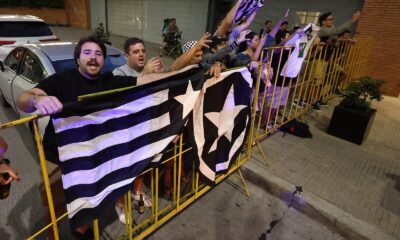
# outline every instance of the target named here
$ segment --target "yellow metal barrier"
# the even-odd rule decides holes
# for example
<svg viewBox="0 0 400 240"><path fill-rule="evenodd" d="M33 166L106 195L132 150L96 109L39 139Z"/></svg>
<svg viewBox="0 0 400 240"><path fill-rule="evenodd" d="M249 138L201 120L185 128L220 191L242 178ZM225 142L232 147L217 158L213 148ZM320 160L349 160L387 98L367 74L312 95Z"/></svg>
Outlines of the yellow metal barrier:
<svg viewBox="0 0 400 240"><path fill-rule="evenodd" d="M216 179L217 184L233 173L237 172L243 184L245 195L251 197L240 169L243 164L250 160L253 144L257 145L267 165L267 159L261 147L260 142L287 122L295 118L300 117L310 110L313 103L321 99L325 100L331 97L337 88L343 88L356 79L365 74L366 66L373 45L373 41L369 39L360 40L355 44L345 43L331 52L331 56L327 57L327 49L315 44L310 50L299 75L296 81L284 76L282 86L286 84L286 88L277 88L277 76L283 67L281 63L284 47L275 47L267 49L262 53L268 54L269 61L265 63L259 62L257 71L258 77L254 87L254 98L252 104L250 130L247 141L242 153L232 165L227 173L218 175ZM184 136L180 136L179 142L165 153L172 155L168 158L161 161L160 166L145 170L141 175L150 178L149 189L153 207L140 216L134 216L132 209L131 190L125 196L125 209L126 223L125 234L115 239L143 239L209 191L212 187L200 182L199 173L195 171L194 162L191 163L191 178L188 178L189 173L183 174L184 165L193 160L187 157L192 148L184 143ZM46 193L49 207L51 223L26 239L33 239L47 230L51 228L56 239L59 239L58 222L67 216L67 213L57 218L55 212L47 168L37 122L38 116L33 116L3 124L1 128L6 128L32 121L35 135ZM172 195L170 200L166 201L160 196L160 178L161 174L165 175L167 171L172 171ZM263 69L271 69L271 63L274 57L279 58L279 64L275 78L270 86L264 83L264 88L260 89ZM93 222L94 235L96 240L100 239L99 219ZM182 176L186 179L191 179L191 183L182 183Z"/></svg>
<svg viewBox="0 0 400 240"><path fill-rule="evenodd" d="M260 91L262 97L258 99L258 109L254 105L253 110L259 112L252 115L256 117L256 125L253 134L254 139L253 143L261 154L267 165L267 159L265 154L262 150L260 143L283 125L295 118L301 117L312 108L317 101L325 101L332 97L336 91L344 89L349 83L358 79L366 74L366 66L373 47L373 39L360 39L356 43L350 42L343 42L337 47L319 44L311 47L304 62L301 70L296 80L287 77L282 60L283 52L288 51L289 56L293 48L283 47L265 48L260 59L265 59L264 53L268 54L268 62L264 63L270 69L272 61L279 61L278 67L272 70L276 72L274 79L271 79L271 86L267 88L267 82L265 88ZM278 87L278 76L283 69L284 74L282 82ZM261 67L258 71L259 76L263 75ZM257 91L254 98L258 97ZM260 61L259 66L263 66Z"/></svg>
<svg viewBox="0 0 400 240"><path fill-rule="evenodd" d="M134 225L132 210L131 192L129 191L125 196L126 224L125 236L119 236L118 239L141 239L150 234L174 216L186 208L200 197L209 191L212 187L200 183L199 177L199 173L194 171L194 166L193 164L191 191L186 192L182 192L182 182L183 156L191 150L191 147L185 147L183 140L183 136L181 136L179 142L174 147L167 152L173 152L173 156L163 161L159 167L148 169L141 174L141 176L150 174L150 188L152 199L152 204L151 213L149 217ZM37 121L38 116L32 116L1 125L2 128L7 128L33 121L35 140L37 145L42 172L44 184L46 192L51 219L50 223L27 239L34 239L52 227L55 239L60 239L59 235L58 222L67 216L66 212L56 219L55 211L47 167ZM172 201L161 208L160 199L160 194L159 179L162 168L172 162L173 168L173 190ZM245 189L244 190L248 197L249 193L239 167L250 159L250 155L245 154L244 156L237 160L227 174L217 176L216 183L218 183L237 170ZM100 239L99 220L93 220L94 236L96 240ZM251 147L249 140L245 149L250 153Z"/></svg>

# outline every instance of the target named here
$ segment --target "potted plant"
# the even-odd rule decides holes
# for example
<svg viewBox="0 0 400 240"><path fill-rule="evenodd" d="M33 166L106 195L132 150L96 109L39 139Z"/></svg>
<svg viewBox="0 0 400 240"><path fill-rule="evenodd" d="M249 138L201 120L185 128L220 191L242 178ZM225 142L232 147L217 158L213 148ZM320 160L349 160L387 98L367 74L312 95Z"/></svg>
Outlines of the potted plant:
<svg viewBox="0 0 400 240"><path fill-rule="evenodd" d="M378 80L367 77L363 77L352 83L340 94L341 102L335 107L327 133L360 145L367 135L372 124L376 111L376 109L371 109L371 101L380 101L383 99L381 91L381 87L385 81L381 80Z"/></svg>

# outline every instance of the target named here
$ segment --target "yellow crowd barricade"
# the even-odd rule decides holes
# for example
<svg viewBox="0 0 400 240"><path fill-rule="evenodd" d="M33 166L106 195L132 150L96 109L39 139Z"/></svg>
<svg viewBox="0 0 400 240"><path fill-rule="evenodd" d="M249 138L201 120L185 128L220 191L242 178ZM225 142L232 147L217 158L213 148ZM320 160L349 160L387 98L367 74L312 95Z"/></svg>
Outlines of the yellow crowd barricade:
<svg viewBox="0 0 400 240"><path fill-rule="evenodd" d="M360 39L356 41L345 41L341 42L337 45L332 46L320 44L310 47L297 78L291 78L286 76L287 66L283 64L283 54L292 54L293 48L285 46L266 48L262 53L261 59L258 65L258 81L264 81L264 89L256 89L255 95L258 99L258 104L253 115L256 117L256 123L253 135L253 145L257 145L257 149L261 154L263 159L267 165L267 158L259 143L276 131L282 126L288 122L296 118L302 118L303 115L312 109L313 105L319 101L325 101L334 96L335 92L345 89L351 82L355 81L359 78L366 75L366 68L372 49L374 43L373 39ZM271 71L276 71L273 78L266 77L266 72ZM278 62L277 66L272 67L272 62ZM282 71L283 75L279 81L278 78Z"/></svg>
<svg viewBox="0 0 400 240"><path fill-rule="evenodd" d="M125 234L120 236L112 236L116 239L142 239L150 234L209 191L212 187L202 182L198 171L196 171L195 162L191 159L189 154L191 147L184 143L185 136L181 135L178 142L174 146L162 154L169 157L161 160L160 166L149 168L142 172L140 176L149 178L149 190L152 201L152 206L144 214L138 215L133 209L137 206L132 204L131 195L131 191L125 194L124 199L126 221L125 230ZM49 209L51 222L35 233L26 239L32 240L42 234L47 234L47 231L52 231L54 235L54 239L60 239L59 222L69 214L65 213L57 217L49 177L41 136L39 130L38 119L41 116L31 116L25 118L10 122L1 125L2 130L8 128L21 124L32 122L34 135L37 147ZM248 135L250 139L246 142L242 152L232 165L226 174L218 174L214 183L218 184L235 171L243 184L243 193L249 197L250 195L240 169L241 166L250 160L251 144L251 134ZM171 179L172 191L168 200L164 199L161 195L161 189L160 185L162 174L166 179L166 173ZM94 240L101 239L101 233L99 227L100 218L93 221ZM184 165L191 161L190 170L191 171L184 173ZM181 181L185 173L185 184ZM255 126L253 120L251 126Z"/></svg>
<svg viewBox="0 0 400 240"><path fill-rule="evenodd" d="M233 173L237 173L243 185L243 193L249 197L251 197L240 169L251 157L253 144L257 146L266 164L267 159L261 147L260 142L287 122L295 118L301 117L312 108L312 104L319 100L327 100L332 96L336 89L343 89L351 82L364 75L373 44L373 39L362 39L354 43L346 42L335 48L330 53L322 45L316 45L311 47L303 64L302 69L297 79L291 79L284 74L281 84L277 84L278 76L281 71L286 72L285 66L281 64L284 50L290 54L294 48L282 47L274 47L263 50L261 59L269 59L266 63L259 61L257 70L258 78L254 85L254 95L251 114L250 129L247 140L241 154L234 162L227 173L217 175L215 182L218 184ZM161 161L157 166L146 169L140 176L145 179L147 191L151 198L151 207L142 214L135 212L136 204L132 203L130 190L124 197L124 203L126 220L125 233L120 236L115 236L115 239L143 239L209 191L212 187L202 182L194 161L191 157L191 146L185 143L185 136L181 135L178 141L165 152ZM38 122L39 115L26 118L3 124L1 128L8 128L20 124L32 122L49 209L51 222L40 230L26 239L33 239L49 230L53 231L56 240L60 239L58 224L68 213L56 216L50 184ZM278 61L277 73L274 80L268 78L272 61ZM95 240L100 239L99 218L93 221ZM169 198L162 197L162 190L167 188L160 183L167 185ZM270 79L271 84L267 84Z"/></svg>

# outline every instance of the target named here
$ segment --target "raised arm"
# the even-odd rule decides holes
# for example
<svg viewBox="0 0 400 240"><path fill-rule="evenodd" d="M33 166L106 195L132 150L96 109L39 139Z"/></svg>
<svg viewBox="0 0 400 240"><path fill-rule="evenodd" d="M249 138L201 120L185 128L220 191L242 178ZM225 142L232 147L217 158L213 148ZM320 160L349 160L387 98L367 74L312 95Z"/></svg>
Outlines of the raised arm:
<svg viewBox="0 0 400 240"><path fill-rule="evenodd" d="M258 9L252 13L245 21L245 22L239 25L235 28L237 31L241 32L249 27L255 18L255 17L257 13Z"/></svg>
<svg viewBox="0 0 400 240"><path fill-rule="evenodd" d="M351 28L351 27L353 23L352 21L349 21L335 28L321 28L321 29L318 34L320 38L327 37L331 37L336 36L340 34L346 30Z"/></svg>
<svg viewBox="0 0 400 240"><path fill-rule="evenodd" d="M217 36L220 37L224 37L227 33L230 28L236 14L242 2L242 0L238 0L232 9L231 9L223 20L220 26L218 27L217 32Z"/></svg>
<svg viewBox="0 0 400 240"><path fill-rule="evenodd" d="M293 33L289 36L281 41L279 45L280 46L294 45L297 40L298 39L302 36L304 35L304 29L299 29L295 32Z"/></svg>
<svg viewBox="0 0 400 240"><path fill-rule="evenodd" d="M210 37L210 33L206 32L194 47L185 53L183 54L174 61L170 68L170 71L173 71L178 70L190 64L191 60L195 54L199 51L202 51L203 46L204 47L209 48L209 44L211 43Z"/></svg>
<svg viewBox="0 0 400 240"><path fill-rule="evenodd" d="M260 54L264 46L268 34L262 34L264 35L260 36L260 39L257 47L251 58L252 61L258 61L258 60L260 56Z"/></svg>
<svg viewBox="0 0 400 240"><path fill-rule="evenodd" d="M213 64L217 61L221 61L225 56L229 54L233 51L236 51L238 47L242 42L247 41L246 35L252 31L250 30L245 30L240 33L238 38L235 40L230 40L225 47L222 48L215 53L211 53L203 55L203 63Z"/></svg>
<svg viewBox="0 0 400 240"><path fill-rule="evenodd" d="M166 78L178 73L178 71L169 71L171 72L161 73L153 73L147 74L137 78L137 85L141 85L156 81L162 79Z"/></svg>
<svg viewBox="0 0 400 240"><path fill-rule="evenodd" d="M280 28L282 23L288 20L287 19L289 13L289 9L288 9L285 14L283 18L276 24L270 32L269 35L270 36L273 38L275 38L276 35Z"/></svg>
<svg viewBox="0 0 400 240"><path fill-rule="evenodd" d="M190 69L199 67L199 65L198 64L194 64L192 65L186 66L179 70L172 71L164 73L153 73L145 75L142 76L137 78L137 85L141 85L149 83L163 79L167 78L176 74L190 70Z"/></svg>
<svg viewBox="0 0 400 240"><path fill-rule="evenodd" d="M351 28L353 24L359 20L361 16L361 12L359 11L357 11L357 12L353 14L352 19L345 23L335 28L328 28L322 27L320 31L318 33L319 38L328 37L336 36Z"/></svg>

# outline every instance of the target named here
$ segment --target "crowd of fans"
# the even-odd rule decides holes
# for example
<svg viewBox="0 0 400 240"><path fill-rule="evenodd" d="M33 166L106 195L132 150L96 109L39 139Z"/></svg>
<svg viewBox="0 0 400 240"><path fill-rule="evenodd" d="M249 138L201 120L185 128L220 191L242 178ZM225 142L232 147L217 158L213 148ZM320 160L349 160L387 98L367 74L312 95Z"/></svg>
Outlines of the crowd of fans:
<svg viewBox="0 0 400 240"><path fill-rule="evenodd" d="M266 91L266 101L271 103L262 110L263 119L269 119L264 122L264 127L269 127L274 118L269 116L276 116L278 109L286 104L290 90L288 86L291 82L296 81L297 76L286 76L286 72L290 72L294 68L304 69L303 47L296 46L296 41L304 36L308 37L309 44L318 46L313 50L320 51L327 48L323 61L322 69L332 66L340 71L339 82L346 78L346 74L340 64L330 62L331 53L343 43L353 41L349 30L353 24L359 20L361 14L358 10L348 22L338 27L334 27L334 18L331 12L322 14L319 18L319 27L313 25L307 29L296 26L289 30L288 12L274 25L271 20L266 20L263 28L257 33L249 30L257 13L257 9L244 21L234 24L238 9L243 0L238 0L223 19L219 23L217 29L214 33L206 33L197 40L187 42L180 46L176 59L167 70L160 55L148 58L143 40L133 37L126 40L124 47L127 64L115 69L112 73L100 74L106 50L103 43L92 37L82 39L78 44L74 54L78 69L71 74L58 73L41 82L33 89L25 92L18 98L17 107L26 112L38 111L43 114L50 115L62 110L63 103L76 100L79 95L126 86L143 84L167 77L179 71L183 71L194 63L202 66L206 74L218 76L221 71L231 68L243 66L248 67L254 80L261 79L260 86L260 93ZM168 52L177 39L180 39L181 32L176 24L176 18L165 19L162 31L163 42L162 53ZM4 185L20 178L3 160L3 155L7 148L5 141L0 136L0 184ZM58 165L58 156L54 143L54 129L49 125L46 129L44 144L46 151L46 159ZM143 186L143 176L135 180L132 197L136 201L144 200L144 207L151 207L151 198L144 193ZM88 230L88 226L75 230L74 235L79 239L91 239L92 235ZM286 65L294 51L291 47L298 47L297 58L302 58L300 66ZM122 198L116 203L116 211L121 222L125 223L124 208L124 199ZM165 177L166 194L172 194L171 172L166 171ZM312 104L315 111L320 111L320 106L326 104L318 97L306 104ZM315 88L324 83L323 77L318 77L315 72ZM71 78L77 79L83 83L70 84ZM305 103L298 99L296 104L301 105ZM8 174L8 179L3 178L4 173ZM274 50L276 46L286 46ZM100 84L88 84L87 81ZM283 68L285 73L281 74ZM183 177L186 177L183 170Z"/></svg>

